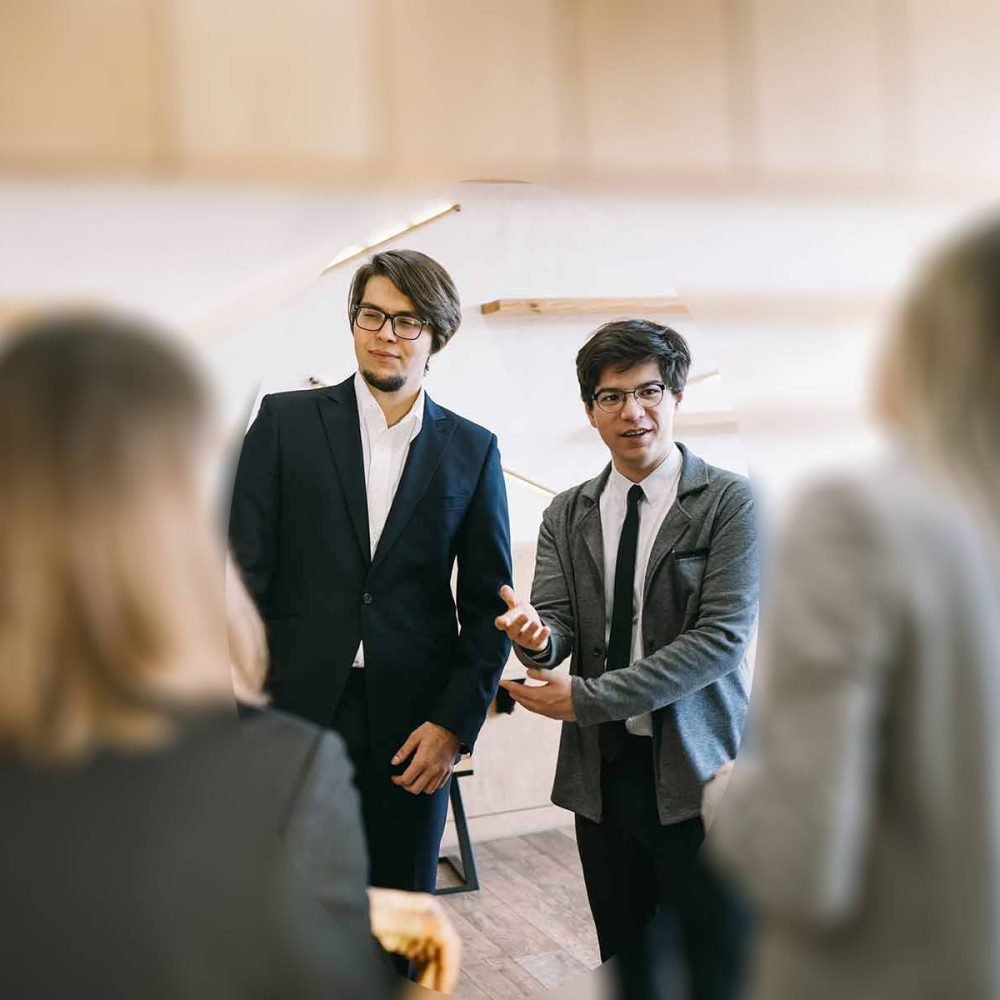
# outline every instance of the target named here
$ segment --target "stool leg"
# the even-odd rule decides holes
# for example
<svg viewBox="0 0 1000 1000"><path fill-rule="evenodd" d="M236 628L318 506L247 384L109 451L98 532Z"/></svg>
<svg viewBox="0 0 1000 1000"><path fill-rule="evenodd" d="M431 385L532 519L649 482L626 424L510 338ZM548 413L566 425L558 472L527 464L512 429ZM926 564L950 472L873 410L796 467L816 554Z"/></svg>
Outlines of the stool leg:
<svg viewBox="0 0 1000 1000"><path fill-rule="evenodd" d="M479 890L479 883L474 850L469 834L467 821L457 775L454 776L450 787L449 796L459 844L460 867L452 856L440 859L450 865L462 879L461 884L437 890L436 894L440 895Z"/></svg>

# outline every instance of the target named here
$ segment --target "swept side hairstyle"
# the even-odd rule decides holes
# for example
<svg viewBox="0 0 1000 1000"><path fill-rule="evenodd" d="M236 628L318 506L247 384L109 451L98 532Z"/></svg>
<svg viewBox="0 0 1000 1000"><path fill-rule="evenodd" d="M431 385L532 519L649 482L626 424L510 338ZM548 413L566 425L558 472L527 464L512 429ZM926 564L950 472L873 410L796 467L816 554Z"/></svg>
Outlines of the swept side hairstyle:
<svg viewBox="0 0 1000 1000"><path fill-rule="evenodd" d="M354 309L361 303L368 280L376 276L386 277L413 302L418 317L427 321L431 325L432 341L432 354L440 351L457 331L461 321L461 307L458 292L450 275L439 263L423 253L413 250L389 250L375 254L354 273L348 299L349 322L353 322Z"/></svg>
<svg viewBox="0 0 1000 1000"><path fill-rule="evenodd" d="M691 362L690 350L685 339L672 328L641 319L622 319L606 323L597 329L578 352L576 360L577 375L582 399L589 410L593 405L593 397L602 372L610 365L620 372L649 361L657 362L663 382L676 399L683 393Z"/></svg>

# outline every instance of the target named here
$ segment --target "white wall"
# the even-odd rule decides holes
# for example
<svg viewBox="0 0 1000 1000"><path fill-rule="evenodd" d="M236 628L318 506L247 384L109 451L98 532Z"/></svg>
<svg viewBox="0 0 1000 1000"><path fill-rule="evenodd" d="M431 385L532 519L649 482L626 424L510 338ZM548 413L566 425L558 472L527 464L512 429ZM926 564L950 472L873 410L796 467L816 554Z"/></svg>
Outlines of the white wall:
<svg viewBox="0 0 1000 1000"><path fill-rule="evenodd" d="M54 296L104 300L148 312L186 330L215 378L227 423L238 433L259 392L304 385L309 374L338 381L354 369L345 305L351 266L319 280L318 273L339 250L436 201L458 199L463 209L403 241L438 258L455 276L465 304L462 330L434 361L426 386L436 400L497 431L506 467L558 490L599 472L607 457L578 400L572 360L585 335L606 317L515 317L480 314L479 303L501 297L666 295L678 290L691 303L702 325L676 323L692 341L695 374L719 368L723 375L690 387L683 413L725 412L733 401L740 428L678 434L712 462L751 472L764 499L778 503L803 470L857 454L873 442L863 417L868 366L878 337L875 304L884 300L906 275L919 248L969 210L957 204L777 198L590 198L522 185L467 185L383 196L359 191L327 196L245 190L96 184L72 186L10 183L0 186L0 302ZM560 818L547 804L558 726L521 712L488 721L476 753L476 776L465 781L466 803L478 836L549 825ZM547 495L509 479L517 586L530 587L534 538Z"/></svg>

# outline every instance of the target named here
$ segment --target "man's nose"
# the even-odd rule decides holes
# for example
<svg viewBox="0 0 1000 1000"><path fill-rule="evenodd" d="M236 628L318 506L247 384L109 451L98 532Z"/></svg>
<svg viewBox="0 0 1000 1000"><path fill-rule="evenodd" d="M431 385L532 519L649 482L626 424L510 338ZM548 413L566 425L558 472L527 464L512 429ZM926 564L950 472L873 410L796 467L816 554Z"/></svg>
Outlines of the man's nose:
<svg viewBox="0 0 1000 1000"><path fill-rule="evenodd" d="M393 342L397 339L393 327L391 318L386 317L385 321L380 329L377 333L378 338L389 342Z"/></svg>
<svg viewBox="0 0 1000 1000"><path fill-rule="evenodd" d="M636 398L634 394L628 394L625 398L620 415L623 419L630 420L636 420L644 413L643 408Z"/></svg>

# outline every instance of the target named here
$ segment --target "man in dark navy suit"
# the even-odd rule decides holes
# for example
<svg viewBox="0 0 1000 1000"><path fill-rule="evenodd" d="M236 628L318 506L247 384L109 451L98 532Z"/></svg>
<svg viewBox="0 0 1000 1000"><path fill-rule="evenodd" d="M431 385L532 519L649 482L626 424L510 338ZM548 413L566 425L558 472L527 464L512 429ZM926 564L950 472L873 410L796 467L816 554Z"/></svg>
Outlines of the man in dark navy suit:
<svg viewBox="0 0 1000 1000"><path fill-rule="evenodd" d="M372 885L433 892L452 766L461 750L472 748L494 694L510 644L492 623L505 608L498 589L512 580L507 502L496 436L433 402L421 388L429 358L447 343L461 322L459 298L449 274L431 258L414 251L385 251L362 266L353 278L348 308L359 372L336 387L267 395L245 439L236 474L230 521L231 545L267 626L271 668L268 685L275 706L337 730L347 742L361 798ZM457 601L450 583L457 560Z"/></svg>

